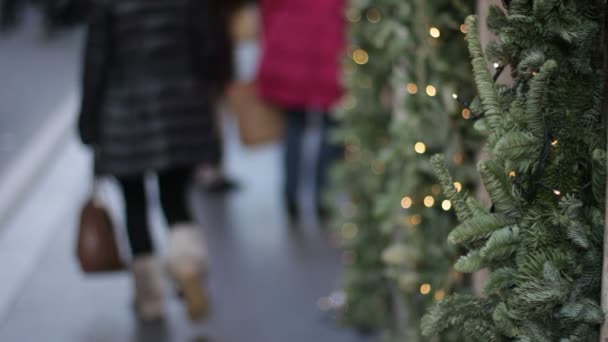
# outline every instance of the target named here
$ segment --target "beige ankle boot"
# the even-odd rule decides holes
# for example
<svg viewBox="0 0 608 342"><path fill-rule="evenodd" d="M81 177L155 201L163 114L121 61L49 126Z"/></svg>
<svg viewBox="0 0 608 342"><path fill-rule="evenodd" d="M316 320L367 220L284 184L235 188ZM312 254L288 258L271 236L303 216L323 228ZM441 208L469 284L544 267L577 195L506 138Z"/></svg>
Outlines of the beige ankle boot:
<svg viewBox="0 0 608 342"><path fill-rule="evenodd" d="M167 256L169 271L179 287L183 294L189 317L194 321L205 319L209 313L209 298L206 281L208 269L208 259L207 248L200 227L194 224L178 224L171 229L169 237L168 252Z"/></svg>
<svg viewBox="0 0 608 342"><path fill-rule="evenodd" d="M141 319L146 320L156 320L164 318L165 312L165 274L163 270L161 262L154 256L139 256L134 259L132 263L132 270L134 279L135 295L135 308Z"/></svg>

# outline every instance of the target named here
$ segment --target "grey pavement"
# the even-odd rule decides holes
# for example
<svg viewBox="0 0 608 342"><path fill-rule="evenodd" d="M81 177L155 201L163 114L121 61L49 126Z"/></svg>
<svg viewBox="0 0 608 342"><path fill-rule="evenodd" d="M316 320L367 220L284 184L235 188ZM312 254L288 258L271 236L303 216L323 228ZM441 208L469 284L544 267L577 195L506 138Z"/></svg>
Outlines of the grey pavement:
<svg viewBox="0 0 608 342"><path fill-rule="evenodd" d="M26 145L53 119L54 109L62 105L68 95L76 91L79 72L79 64L83 33L80 29L62 33L50 39L44 36L40 19L34 12L28 12L24 19L23 25L16 30L5 34L0 34L0 175L10 165Z"/></svg>
<svg viewBox="0 0 608 342"><path fill-rule="evenodd" d="M165 324L143 325L134 319L131 307L132 294L130 277L126 272L111 275L87 276L80 273L74 257L74 246L77 211L88 191L90 161L73 137L59 154L46 179L41 179L30 201L42 203L57 203L46 212L38 206L26 203L24 209L40 211L35 213L17 213L8 232L26 228L47 237L44 243L37 242L37 252L24 243L12 256L16 258L29 253L38 254L27 275L9 302L0 324L0 341L50 341L54 342L123 341L200 341L261 342L364 341L355 334L338 326L335 321L317 308L317 300L339 286L340 269L339 252L330 246L329 234L311 220L300 226L290 226L282 212L279 193L279 150L277 146L269 146L255 151L229 150L228 170L242 182L242 190L228 196L210 196L194 188L192 195L192 208L208 239L211 253L211 289L213 297L213 315L209 322L197 325L189 324L177 299L172 295L169 318ZM163 222L156 211L154 222L157 237L164 236ZM0 267L10 267L12 255L1 254ZM27 222L37 225L49 224L32 229Z"/></svg>

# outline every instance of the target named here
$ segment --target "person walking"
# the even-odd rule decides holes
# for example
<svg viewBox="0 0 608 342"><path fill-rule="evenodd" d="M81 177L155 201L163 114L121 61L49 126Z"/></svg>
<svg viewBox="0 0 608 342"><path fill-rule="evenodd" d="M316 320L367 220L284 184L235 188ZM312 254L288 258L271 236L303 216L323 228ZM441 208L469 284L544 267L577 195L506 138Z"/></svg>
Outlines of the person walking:
<svg viewBox="0 0 608 342"><path fill-rule="evenodd" d="M122 188L125 199L127 233L133 256L131 267L134 281L136 311L144 320L161 319L165 312L164 274L162 264L154 249L147 217L148 206L144 183L144 173L155 173L158 178L162 208L170 228L167 258L168 269L183 293L189 315L194 320L207 316L208 298L204 282L208 268L206 252L201 229L193 221L187 207L186 194L194 169L201 164L219 164L221 155L220 134L214 116L215 104L230 76L231 68L230 44L226 24L219 8L219 1L199 0L101 0L92 5L85 50L79 130L82 141L93 149L96 174L114 176Z"/></svg>
<svg viewBox="0 0 608 342"><path fill-rule="evenodd" d="M341 149L329 141L328 133L336 124L330 113L331 108L340 98L343 92L340 82L341 57L345 49L345 35L346 25L344 17L345 0L261 0L263 36L262 62L259 70L258 79L261 96L267 101L280 107L285 113L286 121L284 166L285 170L284 192L286 208L290 219L294 220L299 217L297 198L301 169L303 135L310 114L322 113L322 135L320 148L317 160L315 183L316 203L319 216L324 217L326 213L320 196L326 182L328 169L332 161L338 157Z"/></svg>

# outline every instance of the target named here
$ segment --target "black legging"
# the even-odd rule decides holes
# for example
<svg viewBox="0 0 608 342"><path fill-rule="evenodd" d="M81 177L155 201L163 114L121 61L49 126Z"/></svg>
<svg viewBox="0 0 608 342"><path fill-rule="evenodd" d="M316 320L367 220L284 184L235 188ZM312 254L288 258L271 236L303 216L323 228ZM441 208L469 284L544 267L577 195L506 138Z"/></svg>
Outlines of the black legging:
<svg viewBox="0 0 608 342"><path fill-rule="evenodd" d="M135 176L121 177L118 180L123 190L125 201L127 232L133 256L152 254L154 250L148 219L148 210L147 199L143 175L133 175ZM186 191L192 174L192 170L188 168L175 168L158 173L158 178L160 194L160 201L167 221L170 227L177 223L190 221L186 200Z"/></svg>

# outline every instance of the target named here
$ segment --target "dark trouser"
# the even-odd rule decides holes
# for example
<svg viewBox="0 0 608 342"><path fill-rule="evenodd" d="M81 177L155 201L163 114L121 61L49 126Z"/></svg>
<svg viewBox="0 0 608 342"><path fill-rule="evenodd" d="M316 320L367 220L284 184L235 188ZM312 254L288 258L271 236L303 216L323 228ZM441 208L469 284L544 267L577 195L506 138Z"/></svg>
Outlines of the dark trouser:
<svg viewBox="0 0 608 342"><path fill-rule="evenodd" d="M123 190L125 201L127 233L133 256L145 255L153 253L154 249L148 219L148 209L144 178L143 174L134 176L120 177L118 180ZM158 177L161 205L168 223L170 227L177 223L190 221L191 218L188 212L186 200L186 190L191 178L192 172L190 168L176 168L163 171L158 173Z"/></svg>
<svg viewBox="0 0 608 342"><path fill-rule="evenodd" d="M301 170L303 138L307 124L307 119L310 115L304 110L288 110L286 116L285 153L285 186L284 190L287 201L295 202L297 196ZM326 184L328 171L332 163L339 158L342 149L337 145L330 142L329 135L332 130L337 124L335 120L327 113L322 113L321 139L320 150L319 150L315 174L315 192L317 199L317 205L321 206L320 196Z"/></svg>

